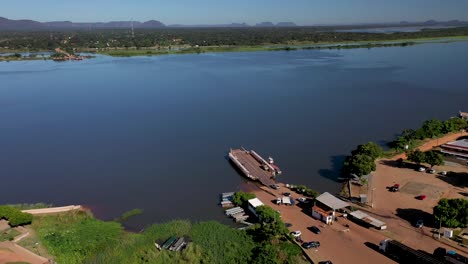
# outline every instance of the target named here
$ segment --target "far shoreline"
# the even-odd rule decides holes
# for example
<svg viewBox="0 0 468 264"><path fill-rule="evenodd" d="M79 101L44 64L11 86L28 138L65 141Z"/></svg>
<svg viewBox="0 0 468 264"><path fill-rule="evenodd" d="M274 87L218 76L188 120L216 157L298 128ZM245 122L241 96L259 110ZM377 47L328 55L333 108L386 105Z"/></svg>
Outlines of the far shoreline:
<svg viewBox="0 0 468 264"><path fill-rule="evenodd" d="M220 46L178 47L171 49L158 49L154 47L149 47L138 49L134 47L128 49L122 48L99 50L97 51L89 48L77 49L76 54L84 53L115 57L127 57L148 56L146 57L169 55L200 54L209 53L246 52L275 51L321 50L361 49L381 48L388 47L404 47L422 44L443 44L468 41L468 36L450 36L448 37L425 38L373 41L359 41L337 42L298 43L292 44L276 44L253 46ZM3 58L2 54L19 53L54 52L50 50L12 50L0 49L0 62L26 61L47 60L53 60L49 57L26 57L10 59Z"/></svg>

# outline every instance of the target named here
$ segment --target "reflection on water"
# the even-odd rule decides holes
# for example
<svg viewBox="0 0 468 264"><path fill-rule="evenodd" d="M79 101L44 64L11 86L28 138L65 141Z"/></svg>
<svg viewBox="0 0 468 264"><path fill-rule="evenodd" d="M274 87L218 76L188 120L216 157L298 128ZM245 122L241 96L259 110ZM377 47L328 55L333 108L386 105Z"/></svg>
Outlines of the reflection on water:
<svg viewBox="0 0 468 264"><path fill-rule="evenodd" d="M101 57L85 61L60 63L41 61L0 63L0 146L0 163L3 187L0 198L1 203L45 202L58 205L75 204L89 205L100 218L111 219L130 209L141 208L146 212L130 221L129 225L136 230L150 223L175 218L227 220L217 205L219 193L237 190L248 185L225 158L230 147L244 147L256 150L259 154L273 157L282 169L281 181L294 184L305 184L320 191L337 192L340 186L335 180L342 160L356 145L370 141L391 140L401 129L417 127L426 118L446 118L468 107L465 100L468 94L466 68L468 42L387 48L328 51L306 50L300 51L200 54L126 58Z"/></svg>

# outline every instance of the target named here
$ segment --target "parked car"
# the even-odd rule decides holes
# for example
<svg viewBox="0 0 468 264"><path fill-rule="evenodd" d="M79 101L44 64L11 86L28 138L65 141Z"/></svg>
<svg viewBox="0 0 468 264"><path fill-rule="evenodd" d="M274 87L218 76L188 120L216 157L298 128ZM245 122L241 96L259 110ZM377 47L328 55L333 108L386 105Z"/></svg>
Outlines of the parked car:
<svg viewBox="0 0 468 264"><path fill-rule="evenodd" d="M310 231L316 234L320 234L321 232L319 228L315 226L312 226L308 228Z"/></svg>
<svg viewBox="0 0 468 264"><path fill-rule="evenodd" d="M440 175L445 176L447 175L447 171L442 171L441 170Z"/></svg>
<svg viewBox="0 0 468 264"><path fill-rule="evenodd" d="M279 196L276 200L276 204L279 205L282 203L282 200Z"/></svg>
<svg viewBox="0 0 468 264"><path fill-rule="evenodd" d="M301 231L293 231L295 232L291 232L291 235L294 237L300 237L302 235Z"/></svg>
<svg viewBox="0 0 468 264"><path fill-rule="evenodd" d="M276 184L272 184L271 183L270 188L277 190L280 189L280 186Z"/></svg>
<svg viewBox="0 0 468 264"><path fill-rule="evenodd" d="M426 168L425 167L421 167L417 170L420 172L425 172L426 170Z"/></svg>
<svg viewBox="0 0 468 264"><path fill-rule="evenodd" d="M421 219L420 219L416 221L415 226L418 228L422 228L424 224L424 221Z"/></svg>
<svg viewBox="0 0 468 264"><path fill-rule="evenodd" d="M313 241L309 242L306 242L302 244L302 247L306 248L304 249L316 248L320 247L320 242L318 241Z"/></svg>
<svg viewBox="0 0 468 264"><path fill-rule="evenodd" d="M300 197L298 200L303 203L307 203L310 201L308 199L304 197Z"/></svg>
<svg viewBox="0 0 468 264"><path fill-rule="evenodd" d="M398 184L394 184L393 186L388 189L392 192L398 192L399 190L400 185Z"/></svg>
<svg viewBox="0 0 468 264"><path fill-rule="evenodd" d="M319 264L332 264L332 262L328 260L326 261L321 261L317 263Z"/></svg>
<svg viewBox="0 0 468 264"><path fill-rule="evenodd" d="M435 174L436 172L436 170L432 169L430 169L429 172L431 174Z"/></svg>
<svg viewBox="0 0 468 264"><path fill-rule="evenodd" d="M283 195L287 197L290 197L291 195L292 194L288 192L284 192Z"/></svg>
<svg viewBox="0 0 468 264"><path fill-rule="evenodd" d="M426 199L426 195L420 195L416 197L416 199L421 200L425 200Z"/></svg>

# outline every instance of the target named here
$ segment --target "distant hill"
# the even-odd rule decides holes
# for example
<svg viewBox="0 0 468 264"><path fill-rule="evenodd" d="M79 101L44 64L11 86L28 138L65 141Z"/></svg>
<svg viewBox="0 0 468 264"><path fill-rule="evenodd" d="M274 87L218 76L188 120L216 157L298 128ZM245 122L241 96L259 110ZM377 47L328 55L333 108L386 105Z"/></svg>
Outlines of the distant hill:
<svg viewBox="0 0 468 264"><path fill-rule="evenodd" d="M216 24L206 25L188 25L176 24L168 25L156 20L150 20L145 22L133 21L121 21L99 22L80 23L69 21L63 21L41 22L26 19L22 20L13 20L2 17L0 17L0 31L14 31L41 30L54 29L58 30L63 29L65 30L70 29L128 29L133 26L136 29L153 29L169 27L170 28L228 28L226 27L237 28L252 27L245 23ZM332 25L323 24L319 25L309 25L331 28L344 28L349 29L367 27L384 27L427 26L450 26L454 27L463 26L468 26L468 21L462 21L456 20L444 21L428 20L423 22L411 22L405 21L385 23L340 24ZM276 24L272 22L262 22L254 25L253 27L296 27L299 26L292 22L280 22Z"/></svg>
<svg viewBox="0 0 468 264"><path fill-rule="evenodd" d="M86 29L90 28L101 29L117 29L128 28L132 27L132 23L134 28L161 28L166 26L159 21L153 20L148 21L144 22L132 21L121 21L101 22L81 23L77 23L69 21L60 21L44 22L44 23L31 20L11 20L6 18L0 17L0 30L30 30L51 29L49 28L58 29Z"/></svg>
<svg viewBox="0 0 468 264"><path fill-rule="evenodd" d="M0 17L0 29L13 30L21 30L28 29L39 28L46 27L41 23L36 21L30 20L11 20L6 18Z"/></svg>
<svg viewBox="0 0 468 264"><path fill-rule="evenodd" d="M260 22L262 23L258 23L254 26L259 27L274 27L275 25L271 22Z"/></svg>
<svg viewBox="0 0 468 264"><path fill-rule="evenodd" d="M295 23L291 22L280 22L275 25L278 27L296 27L297 25Z"/></svg>
<svg viewBox="0 0 468 264"><path fill-rule="evenodd" d="M248 24L244 23L232 23L230 24L216 24L208 25L210 24L195 25L191 25L175 24L167 25L167 27L176 28L229 28L229 27L233 28L237 28L250 27Z"/></svg>

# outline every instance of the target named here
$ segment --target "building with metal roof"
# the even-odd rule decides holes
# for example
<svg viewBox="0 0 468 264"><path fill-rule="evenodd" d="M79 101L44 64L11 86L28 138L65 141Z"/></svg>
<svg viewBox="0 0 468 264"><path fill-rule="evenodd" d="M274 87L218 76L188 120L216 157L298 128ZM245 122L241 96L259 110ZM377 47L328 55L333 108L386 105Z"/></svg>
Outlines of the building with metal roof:
<svg viewBox="0 0 468 264"><path fill-rule="evenodd" d="M358 210L351 213L350 212L350 216L357 220L366 224L374 227L378 229L382 230L387 228L386 223L375 218L370 216L362 211Z"/></svg>
<svg viewBox="0 0 468 264"><path fill-rule="evenodd" d="M253 199L248 200L248 208L254 215L258 217L257 213L256 212L256 208L264 205L262 201L257 198L253 198Z"/></svg>
<svg viewBox="0 0 468 264"><path fill-rule="evenodd" d="M455 141L449 142L440 146L441 148L441 152L445 154L456 156L464 159L468 159L468 139L463 139Z"/></svg>
<svg viewBox="0 0 468 264"><path fill-rule="evenodd" d="M339 209L345 208L350 206L350 204L337 198L329 193L326 192L315 198L314 204L312 208L312 216L317 219L321 220L327 224L333 223L335 216L335 211Z"/></svg>
<svg viewBox="0 0 468 264"><path fill-rule="evenodd" d="M344 208L350 206L350 204L334 196L327 192L326 192L315 198L317 199L314 200L318 201L324 205L334 210L336 210Z"/></svg>

